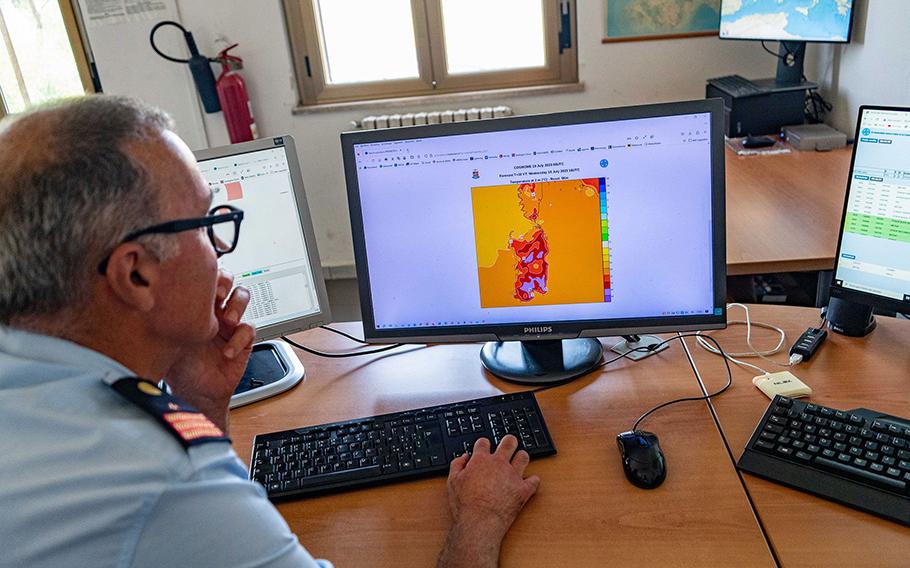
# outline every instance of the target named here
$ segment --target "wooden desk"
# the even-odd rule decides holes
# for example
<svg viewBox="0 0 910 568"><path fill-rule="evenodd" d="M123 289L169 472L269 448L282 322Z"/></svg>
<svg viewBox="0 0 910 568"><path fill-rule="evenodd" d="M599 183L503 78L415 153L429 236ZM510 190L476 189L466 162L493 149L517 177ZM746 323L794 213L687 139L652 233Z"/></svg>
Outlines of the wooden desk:
<svg viewBox="0 0 910 568"><path fill-rule="evenodd" d="M738 156L728 148L726 152L727 268L729 275L754 274L793 271L828 270L833 268L852 147L827 152L800 151L779 155Z"/></svg>
<svg viewBox="0 0 910 568"><path fill-rule="evenodd" d="M777 556L784 567L835 566L907 566L910 561L910 529L840 505L748 475L742 475ZM809 362L797 366L791 371L813 388L813 402L841 409L864 407L903 417L910 416L910 322L879 317L877 328L868 337L857 339L831 333L826 342ZM738 458L770 401L751 384L752 372L735 369L734 388L713 401L724 434L734 454ZM751 306L752 319L781 327L787 332L789 346L807 327L819 324L818 310L810 308ZM745 351L744 326L735 326L714 335L726 350ZM723 363L720 358L696 347L695 360L704 377L713 377L722 372ZM753 343L759 348L776 343L776 333L757 329ZM771 366L760 360L748 359L766 370ZM776 360L786 360L786 355L777 355ZM733 311L731 318L740 317Z"/></svg>
<svg viewBox="0 0 910 568"><path fill-rule="evenodd" d="M733 558L737 566L774 566L774 562L705 402L684 403L659 412L642 425L658 433L668 461L668 480L652 492L635 488L624 478L614 435L630 428L635 419L651 406L675 398L700 394L679 344L638 364L622 361L569 384L538 394L538 400L558 450L558 455L534 461L528 471L541 476L543 484L505 539L502 566L728 566ZM479 345L466 344L404 349L405 353L350 359L320 359L299 352L307 373L307 381L282 396L231 411L232 435L237 453L248 463L253 434L475 398L523 388L497 380L483 372L478 357ZM278 508L313 555L330 559L338 566L433 566L449 525L444 478L434 478L281 504ZM316 348L338 351L351 343L320 329L296 335L298 341ZM359 326L348 325L343 328L359 333Z"/></svg>

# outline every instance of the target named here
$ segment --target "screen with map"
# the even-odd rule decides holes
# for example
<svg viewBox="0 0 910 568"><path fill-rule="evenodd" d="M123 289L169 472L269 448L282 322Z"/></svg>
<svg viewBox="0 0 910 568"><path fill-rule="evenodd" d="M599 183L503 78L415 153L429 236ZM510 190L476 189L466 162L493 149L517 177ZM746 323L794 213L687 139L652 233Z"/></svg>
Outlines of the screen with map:
<svg viewBox="0 0 910 568"><path fill-rule="evenodd" d="M780 41L799 41L840 43L849 41L850 26L854 0L722 0L719 37L727 39L746 39Z"/></svg>
<svg viewBox="0 0 910 568"><path fill-rule="evenodd" d="M709 112L687 112L674 115L515 129L516 121L534 121L534 117L485 122L488 132L458 133L439 125L434 135L405 137L410 132L429 132L418 128L398 129L385 141L381 131L353 135L374 139L345 147L355 244L362 297L368 299L363 320L378 330L453 328L543 322L574 322L720 315L724 300L717 295L717 262L724 262L715 237L717 195L722 200L722 175L713 169L712 119Z"/></svg>
<svg viewBox="0 0 910 568"><path fill-rule="evenodd" d="M570 180L477 187L472 188L475 241L477 250L480 303L482 308L513 306L610 302L608 226L606 203L606 178Z"/></svg>

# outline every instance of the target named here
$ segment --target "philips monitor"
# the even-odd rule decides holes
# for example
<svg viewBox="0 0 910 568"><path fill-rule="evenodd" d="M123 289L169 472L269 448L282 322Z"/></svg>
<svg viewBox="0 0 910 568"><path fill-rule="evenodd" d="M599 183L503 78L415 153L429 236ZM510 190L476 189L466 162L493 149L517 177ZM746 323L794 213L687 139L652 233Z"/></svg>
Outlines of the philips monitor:
<svg viewBox="0 0 910 568"><path fill-rule="evenodd" d="M719 35L721 39L776 41L781 42L776 81L779 85L798 84L802 82L806 42L849 43L853 13L853 0L722 0Z"/></svg>
<svg viewBox="0 0 910 568"><path fill-rule="evenodd" d="M827 316L832 328L850 335L864 335L874 327L873 308L910 314L910 107L861 106L858 113L854 147L838 244L831 290L832 303Z"/></svg>
<svg viewBox="0 0 910 568"><path fill-rule="evenodd" d="M219 258L219 264L234 275L234 284L246 287L250 294L250 302L242 320L255 325L257 341L268 340L328 323L331 317L312 225L293 139L288 135L195 152L200 172L213 193L213 205L230 204L244 211L236 250ZM293 352L283 342L271 341L255 346L247 371L232 401L232 407L275 394L297 383L303 376L303 367Z"/></svg>
<svg viewBox="0 0 910 568"><path fill-rule="evenodd" d="M642 333L723 328L725 324L725 238L723 108L719 99L344 133L342 143L365 337L374 342L488 341L480 355L485 367L496 375L520 382L552 382L577 376L597 366L603 350L597 336L636 336Z"/></svg>

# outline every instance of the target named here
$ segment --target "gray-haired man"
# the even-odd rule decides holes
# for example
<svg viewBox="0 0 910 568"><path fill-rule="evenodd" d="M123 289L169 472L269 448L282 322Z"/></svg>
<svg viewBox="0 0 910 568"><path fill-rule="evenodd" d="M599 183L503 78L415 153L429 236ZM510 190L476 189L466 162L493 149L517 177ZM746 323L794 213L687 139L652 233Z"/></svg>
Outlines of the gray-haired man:
<svg viewBox="0 0 910 568"><path fill-rule="evenodd" d="M218 269L217 257L236 244L219 240L206 228L217 223L240 224L240 211L209 211L212 196L166 114L126 98L94 96L49 107L16 119L0 133L0 433L0 544L0 566L329 566L307 554L257 484L250 483L227 438L229 399L245 368L255 331L241 320L249 294ZM493 566L497 562L501 540L540 481L522 476L529 459L508 436L494 454L483 439L472 456L453 461L448 486L454 524L440 558L440 566ZM175 397L160 392L153 383L165 378ZM174 220L192 220L175 230Z"/></svg>

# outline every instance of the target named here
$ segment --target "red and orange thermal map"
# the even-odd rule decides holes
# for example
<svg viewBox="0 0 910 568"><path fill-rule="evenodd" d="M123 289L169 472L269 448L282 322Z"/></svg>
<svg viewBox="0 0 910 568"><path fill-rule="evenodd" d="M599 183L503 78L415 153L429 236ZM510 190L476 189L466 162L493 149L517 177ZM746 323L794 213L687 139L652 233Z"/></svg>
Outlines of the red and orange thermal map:
<svg viewBox="0 0 910 568"><path fill-rule="evenodd" d="M472 196L481 308L602 302L610 300L609 259L606 211L606 186L603 178L476 187L472 188Z"/></svg>

